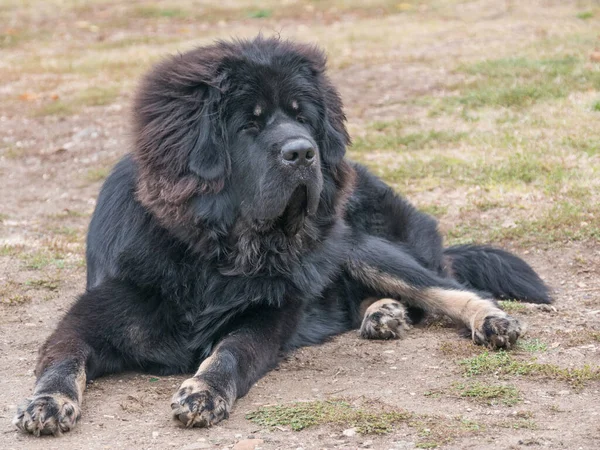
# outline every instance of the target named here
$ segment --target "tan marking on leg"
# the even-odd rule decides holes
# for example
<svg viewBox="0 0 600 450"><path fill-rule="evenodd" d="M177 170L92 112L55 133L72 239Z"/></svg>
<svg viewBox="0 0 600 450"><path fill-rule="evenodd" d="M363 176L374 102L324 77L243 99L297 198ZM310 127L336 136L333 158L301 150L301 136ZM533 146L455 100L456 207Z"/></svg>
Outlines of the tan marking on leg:
<svg viewBox="0 0 600 450"><path fill-rule="evenodd" d="M373 303L366 309L365 314L371 314L381 308L382 306L391 304L394 305L401 305L399 301L392 299L388 298L384 298L378 300Z"/></svg>
<svg viewBox="0 0 600 450"><path fill-rule="evenodd" d="M451 290L436 288L431 288L423 291L422 300L428 309L438 311L443 313L455 320L459 321L466 325L472 330L481 328L486 317L491 315L505 317L507 314L491 302L480 297L476 294L468 291Z"/></svg>
<svg viewBox="0 0 600 450"><path fill-rule="evenodd" d="M359 307L359 316L363 318L367 310L371 305L379 300L379 298L375 297L369 297L364 299L361 303Z"/></svg>
<svg viewBox="0 0 600 450"><path fill-rule="evenodd" d="M198 370L195 375L198 376L207 371L210 367L216 363L216 351L215 351L201 363Z"/></svg>
<svg viewBox="0 0 600 450"><path fill-rule="evenodd" d="M198 370L193 378L202 378L203 374L210 371L215 369L219 364L219 347L217 346L211 355L201 362ZM226 400L229 407L231 407L237 398L237 394L235 384L230 384L225 392L227 397Z"/></svg>
<svg viewBox="0 0 600 450"><path fill-rule="evenodd" d="M236 386L232 383L225 383L218 393L204 378L204 374L213 371L219 363L220 354L218 346L213 353L202 362L195 376L184 381L177 392L173 395L171 406L174 418L180 421L187 427L209 427L228 417L236 397Z"/></svg>
<svg viewBox="0 0 600 450"><path fill-rule="evenodd" d="M81 405L83 398L83 394L86 388L87 379L85 367L83 364L80 368L75 380L76 382L78 394L78 401L80 405Z"/></svg>
<svg viewBox="0 0 600 450"><path fill-rule="evenodd" d="M225 399L200 377L195 376L184 381L176 393L172 396L171 406L174 419L179 421L187 427L209 427L228 417L231 406Z"/></svg>
<svg viewBox="0 0 600 450"><path fill-rule="evenodd" d="M418 289L400 279L382 273L378 270L368 266L349 264L348 269L353 276L364 283L368 286L378 290L388 291L392 295L391 293L397 293L398 296L402 296L413 297L418 293Z"/></svg>

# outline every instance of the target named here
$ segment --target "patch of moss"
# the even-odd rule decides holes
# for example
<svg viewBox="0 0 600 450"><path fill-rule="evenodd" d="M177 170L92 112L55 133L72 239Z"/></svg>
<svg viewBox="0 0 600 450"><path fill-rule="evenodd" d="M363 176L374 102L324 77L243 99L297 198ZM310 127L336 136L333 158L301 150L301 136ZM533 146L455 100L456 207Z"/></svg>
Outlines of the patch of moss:
<svg viewBox="0 0 600 450"><path fill-rule="evenodd" d="M520 401L520 394L518 389L511 385L499 385L479 383L466 384L456 384L454 387L460 397L472 399L481 402L491 405L495 405L501 403L507 406L513 406Z"/></svg>
<svg viewBox="0 0 600 450"><path fill-rule="evenodd" d="M324 401L299 402L286 405L269 406L260 408L256 411L247 414L246 418L259 425L268 427L287 426L293 430L298 431L313 426L324 424L333 424L348 427L355 427L360 434L382 434L389 433L395 424L406 421L413 415L407 412L387 408L375 410L370 408L358 408L343 400L328 400Z"/></svg>
<svg viewBox="0 0 600 450"><path fill-rule="evenodd" d="M547 378L561 381L565 381L575 386L581 386L590 381L596 381L600 380L600 368L588 365L578 368L564 368L553 364L545 363L539 363L535 360L523 361L515 358L505 351L501 351L492 353L486 351L476 356L459 361L459 365L463 367L465 376L472 376L488 374L505 375L512 375Z"/></svg>

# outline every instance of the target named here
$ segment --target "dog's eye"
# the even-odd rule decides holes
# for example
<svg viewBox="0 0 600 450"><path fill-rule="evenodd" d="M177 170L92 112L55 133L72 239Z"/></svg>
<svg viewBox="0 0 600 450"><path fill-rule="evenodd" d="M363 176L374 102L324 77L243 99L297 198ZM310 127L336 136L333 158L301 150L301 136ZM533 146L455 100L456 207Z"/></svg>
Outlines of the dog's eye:
<svg viewBox="0 0 600 450"><path fill-rule="evenodd" d="M260 128L259 123L255 121L250 121L252 122L249 122L242 127L242 131L251 132L256 132L260 131Z"/></svg>
<svg viewBox="0 0 600 450"><path fill-rule="evenodd" d="M300 115L298 115L297 117L296 115L296 120L298 123L305 124L307 122L306 118Z"/></svg>

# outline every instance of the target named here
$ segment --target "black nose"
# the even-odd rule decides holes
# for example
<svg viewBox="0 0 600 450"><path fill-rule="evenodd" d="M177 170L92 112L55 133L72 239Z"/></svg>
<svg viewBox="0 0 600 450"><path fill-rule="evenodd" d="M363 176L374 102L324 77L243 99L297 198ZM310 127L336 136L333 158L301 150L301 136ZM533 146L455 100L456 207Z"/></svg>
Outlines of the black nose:
<svg viewBox="0 0 600 450"><path fill-rule="evenodd" d="M297 138L288 142L282 147L281 154L284 163L294 166L309 166L315 160L315 150L311 142L303 138Z"/></svg>

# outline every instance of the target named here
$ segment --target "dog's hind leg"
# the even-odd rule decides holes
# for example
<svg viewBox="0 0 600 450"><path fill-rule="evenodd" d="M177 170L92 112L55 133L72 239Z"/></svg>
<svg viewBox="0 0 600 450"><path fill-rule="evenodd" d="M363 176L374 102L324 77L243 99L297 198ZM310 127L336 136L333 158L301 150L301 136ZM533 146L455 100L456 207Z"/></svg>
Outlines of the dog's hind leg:
<svg viewBox="0 0 600 450"><path fill-rule="evenodd" d="M444 314L470 328L474 342L494 348L511 348L523 331L523 326L515 319L509 316L483 293L467 290L454 280L441 277L420 265L402 246L375 237L365 236L356 243L347 263L347 269L351 276L369 289L377 296L401 299L404 303L430 311Z"/></svg>

